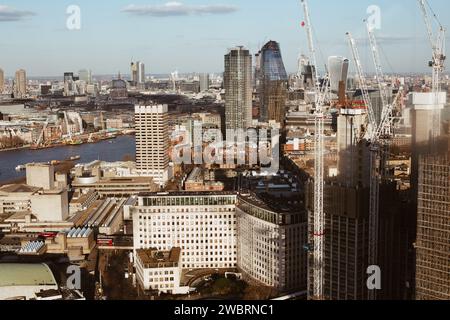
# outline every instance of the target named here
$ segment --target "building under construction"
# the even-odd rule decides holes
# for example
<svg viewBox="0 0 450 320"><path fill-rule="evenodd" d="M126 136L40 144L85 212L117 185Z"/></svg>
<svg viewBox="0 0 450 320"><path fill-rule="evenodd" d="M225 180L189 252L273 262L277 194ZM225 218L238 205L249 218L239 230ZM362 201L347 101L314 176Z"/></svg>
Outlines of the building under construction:
<svg viewBox="0 0 450 320"><path fill-rule="evenodd" d="M418 205L417 228L416 257L416 300L450 300L450 162L449 157L433 157L422 157L419 162Z"/></svg>

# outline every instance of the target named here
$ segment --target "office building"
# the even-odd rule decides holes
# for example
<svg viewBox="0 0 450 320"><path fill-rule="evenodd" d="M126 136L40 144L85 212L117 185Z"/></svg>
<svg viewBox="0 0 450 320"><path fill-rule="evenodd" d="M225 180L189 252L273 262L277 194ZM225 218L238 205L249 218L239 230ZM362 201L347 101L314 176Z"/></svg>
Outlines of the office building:
<svg viewBox="0 0 450 320"><path fill-rule="evenodd" d="M242 47L236 47L238 48L231 49L229 53L225 55L225 68L224 77L226 124L226 129L229 130L246 129L251 126L252 120L252 57L249 51Z"/></svg>
<svg viewBox="0 0 450 320"><path fill-rule="evenodd" d="M278 43L274 41L270 41L265 44L257 56L257 64L255 77L260 78L256 80L260 106L260 121L264 122L275 121L283 126L284 124L286 111L285 107L288 91L288 78L282 58L281 51Z"/></svg>
<svg viewBox="0 0 450 320"><path fill-rule="evenodd" d="M131 77L132 85L135 86L139 86L145 84L145 67L144 63L138 61L136 62L132 62L131 65Z"/></svg>
<svg viewBox="0 0 450 320"><path fill-rule="evenodd" d="M180 263L182 269L227 269L236 267L237 257L236 195L232 193L220 192L200 193L185 192L181 193L152 193L139 195L138 204L130 209L133 219L134 250L155 248L164 251L169 251L174 248L181 248L181 259Z"/></svg>
<svg viewBox="0 0 450 320"><path fill-rule="evenodd" d="M422 157L419 161L418 198L417 232L416 251L416 300L450 300L450 162L448 157L434 157L428 156Z"/></svg>
<svg viewBox="0 0 450 320"><path fill-rule="evenodd" d="M182 271L181 264L181 248L173 248L169 251L160 251L156 249L140 250L136 250L136 277L141 288L145 291L152 291L160 293L173 294L185 294L189 293L189 287L180 287L181 275Z"/></svg>
<svg viewBox="0 0 450 320"><path fill-rule="evenodd" d="M282 203L278 200L270 202L267 197L262 198L252 194L241 194L238 199L237 210L238 256L238 267L246 278L276 289L282 292L307 290L307 254L303 247L308 241L308 229L306 211L300 210L300 203Z"/></svg>
<svg viewBox="0 0 450 320"><path fill-rule="evenodd" d="M153 106L135 106L136 150L136 164L139 175L152 177L155 183L163 187L171 179L169 169L169 150L168 105L157 105Z"/></svg>
<svg viewBox="0 0 450 320"><path fill-rule="evenodd" d="M346 91L347 82L349 66L349 60L343 57L337 56L332 56L328 58L328 66L330 74L330 89L332 93L338 94L340 90L345 93Z"/></svg>
<svg viewBox="0 0 450 320"><path fill-rule="evenodd" d="M84 81L87 85L92 84L92 74L91 70L88 70L84 69L79 71L79 79L80 81Z"/></svg>
<svg viewBox="0 0 450 320"><path fill-rule="evenodd" d="M21 69L17 71L16 72L15 76L14 89L14 97L19 99L24 98L27 96L27 84L26 71L22 69Z"/></svg>
<svg viewBox="0 0 450 320"><path fill-rule="evenodd" d="M200 88L200 92L204 92L209 90L210 81L209 76L209 74L205 73L203 73L199 75Z"/></svg>

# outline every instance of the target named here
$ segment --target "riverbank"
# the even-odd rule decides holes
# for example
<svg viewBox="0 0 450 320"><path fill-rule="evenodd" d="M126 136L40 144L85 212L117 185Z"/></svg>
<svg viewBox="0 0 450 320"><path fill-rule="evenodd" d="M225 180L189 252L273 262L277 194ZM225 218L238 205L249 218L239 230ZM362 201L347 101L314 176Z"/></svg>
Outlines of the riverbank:
<svg viewBox="0 0 450 320"><path fill-rule="evenodd" d="M127 136L120 136L113 140L101 141L94 143L89 143L73 146L71 145L39 150L23 149L2 152L0 156L0 183L24 177L25 172L16 172L15 168L19 165L36 162L43 163L51 162L53 160L65 160L71 157L79 155L80 159L74 162L75 164L82 163L88 163L97 160L112 162L118 161L122 161L125 157L130 158L134 158L135 154L135 140L134 136Z"/></svg>

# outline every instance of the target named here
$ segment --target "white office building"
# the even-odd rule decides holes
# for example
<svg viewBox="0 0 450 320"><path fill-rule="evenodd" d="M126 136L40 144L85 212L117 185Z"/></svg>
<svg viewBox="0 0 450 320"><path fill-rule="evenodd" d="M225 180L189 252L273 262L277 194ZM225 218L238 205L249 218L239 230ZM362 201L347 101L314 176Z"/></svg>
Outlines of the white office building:
<svg viewBox="0 0 450 320"><path fill-rule="evenodd" d="M223 192L201 193L187 192L183 193L152 193L139 195L138 204L130 209L133 217L134 243L134 250L155 248L159 250L168 251L174 248L181 248L181 259L180 263L182 269L227 269L236 267L237 260L236 199L236 194Z"/></svg>

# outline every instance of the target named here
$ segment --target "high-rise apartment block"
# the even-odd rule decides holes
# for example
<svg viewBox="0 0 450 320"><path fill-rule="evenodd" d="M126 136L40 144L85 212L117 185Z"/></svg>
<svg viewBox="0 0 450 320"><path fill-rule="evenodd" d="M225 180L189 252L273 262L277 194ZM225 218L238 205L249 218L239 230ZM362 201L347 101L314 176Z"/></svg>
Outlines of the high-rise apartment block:
<svg viewBox="0 0 450 320"><path fill-rule="evenodd" d="M252 120L252 57L249 51L242 47L238 47L231 50L225 57L225 68L224 79L225 97L226 119L226 129L236 130L237 129L246 129L251 126Z"/></svg>
<svg viewBox="0 0 450 320"><path fill-rule="evenodd" d="M140 175L153 177L155 183L164 187L170 179L169 156L168 105L156 105L154 106L135 106L136 150L136 161L137 169Z"/></svg>
<svg viewBox="0 0 450 320"><path fill-rule="evenodd" d="M210 82L209 74L205 73L203 73L199 75L200 91L200 92L204 92L209 90Z"/></svg>
<svg viewBox="0 0 450 320"><path fill-rule="evenodd" d="M20 99L26 97L27 93L27 84L26 71L22 69L21 69L17 71L16 72L15 76L14 91L14 97Z"/></svg>

